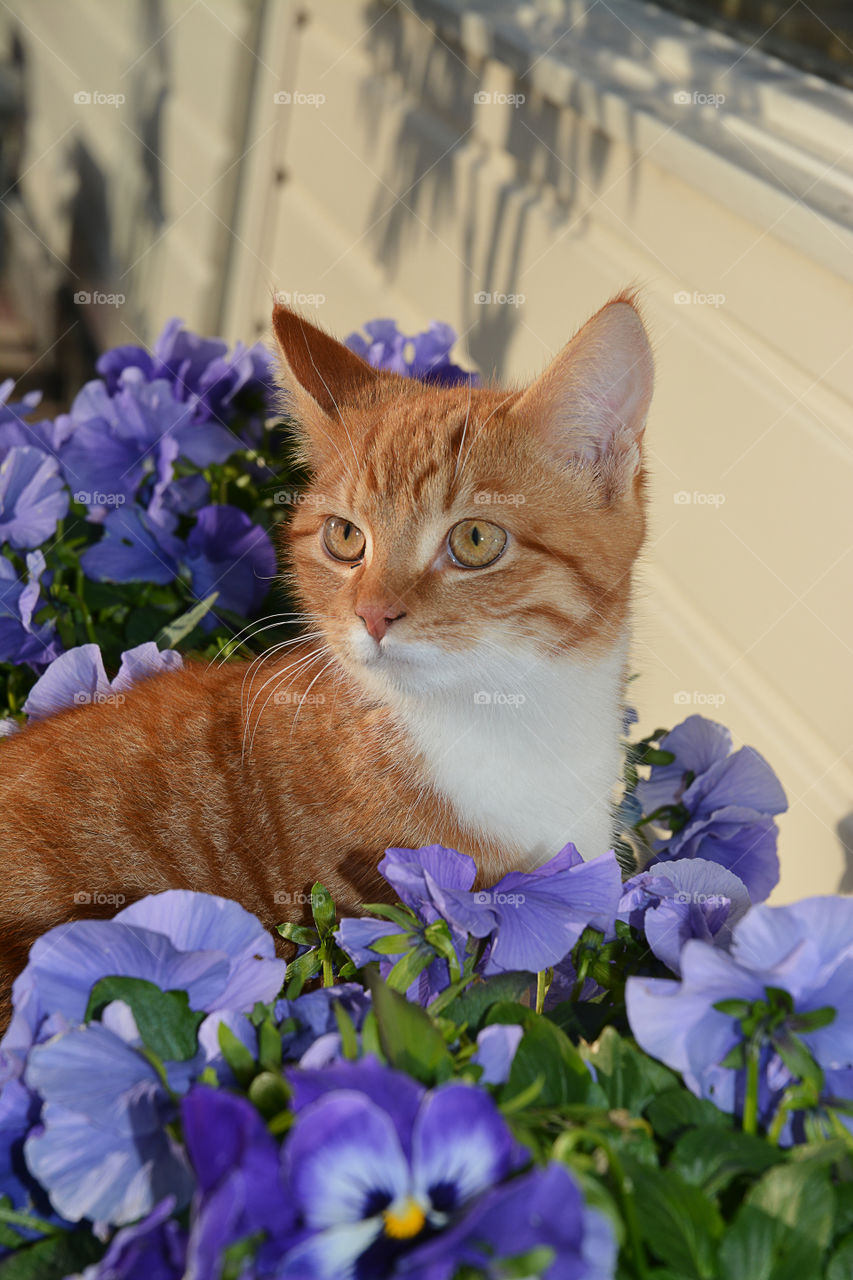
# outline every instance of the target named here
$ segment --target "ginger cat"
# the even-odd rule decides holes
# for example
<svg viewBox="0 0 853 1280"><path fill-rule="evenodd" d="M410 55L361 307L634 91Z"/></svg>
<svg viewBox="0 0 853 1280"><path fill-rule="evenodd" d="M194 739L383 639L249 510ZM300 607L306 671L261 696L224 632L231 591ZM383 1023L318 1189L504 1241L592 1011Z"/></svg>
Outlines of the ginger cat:
<svg viewBox="0 0 853 1280"><path fill-rule="evenodd" d="M279 305L272 315L287 406L297 421L312 482L287 531L283 555L307 623L304 639L253 664L189 665L139 684L121 705L76 706L13 736L0 745L0 992L5 994L36 936L62 921L116 910L75 901L75 895L120 895L127 901L173 886L235 897L267 925L303 914L311 884L318 878L331 890L344 914L389 892L375 871L385 847L439 843L472 854L486 884L510 869L532 869L573 841L587 859L613 844L612 791L618 779L632 574L646 524L641 442L654 382L651 349L631 296L625 293L598 312L527 389L437 387L376 370L322 331Z"/></svg>

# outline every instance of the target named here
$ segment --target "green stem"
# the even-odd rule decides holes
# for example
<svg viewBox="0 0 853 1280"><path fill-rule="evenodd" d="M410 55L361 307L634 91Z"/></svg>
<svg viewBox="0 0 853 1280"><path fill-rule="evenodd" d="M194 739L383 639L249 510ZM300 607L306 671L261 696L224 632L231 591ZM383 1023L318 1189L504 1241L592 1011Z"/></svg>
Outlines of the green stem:
<svg viewBox="0 0 853 1280"><path fill-rule="evenodd" d="M80 604L84 625L88 639L92 643L98 643L98 639L90 612L85 602L84 591L85 587L84 578L84 573L82 567L78 565L76 573L75 592L77 598Z"/></svg>
<svg viewBox="0 0 853 1280"><path fill-rule="evenodd" d="M778 1108L767 1134L767 1140L771 1145L778 1146L783 1126L788 1113L788 1109L783 1099Z"/></svg>
<svg viewBox="0 0 853 1280"><path fill-rule="evenodd" d="M545 998L550 987L553 977L553 967L549 969L537 972L536 1012L541 1014L544 1010L544 1006Z"/></svg>
<svg viewBox="0 0 853 1280"><path fill-rule="evenodd" d="M758 1124L759 1078L759 1068L761 1047L759 1039L751 1039L747 1046L746 1055L746 1091L744 1105L742 1126L744 1133L757 1134Z"/></svg>
<svg viewBox="0 0 853 1280"><path fill-rule="evenodd" d="M32 1216L26 1213L6 1208L0 1206L0 1223L12 1226L18 1226L38 1231L45 1235L57 1235L62 1228L41 1218Z"/></svg>
<svg viewBox="0 0 853 1280"><path fill-rule="evenodd" d="M323 987L328 987L333 986L335 981L333 969L331 950L324 947L321 951L322 959Z"/></svg>

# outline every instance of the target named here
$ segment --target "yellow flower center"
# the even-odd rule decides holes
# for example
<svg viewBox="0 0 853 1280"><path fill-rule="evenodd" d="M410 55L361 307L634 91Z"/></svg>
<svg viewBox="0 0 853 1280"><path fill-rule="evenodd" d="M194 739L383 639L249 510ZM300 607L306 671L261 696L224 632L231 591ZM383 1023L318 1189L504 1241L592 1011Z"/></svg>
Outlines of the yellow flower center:
<svg viewBox="0 0 853 1280"><path fill-rule="evenodd" d="M393 1238L400 1239L410 1238L417 1235L423 1227L426 1221L425 1216L421 1208L413 1198L409 1197L402 1201L395 1202L383 1212L384 1227L385 1234Z"/></svg>

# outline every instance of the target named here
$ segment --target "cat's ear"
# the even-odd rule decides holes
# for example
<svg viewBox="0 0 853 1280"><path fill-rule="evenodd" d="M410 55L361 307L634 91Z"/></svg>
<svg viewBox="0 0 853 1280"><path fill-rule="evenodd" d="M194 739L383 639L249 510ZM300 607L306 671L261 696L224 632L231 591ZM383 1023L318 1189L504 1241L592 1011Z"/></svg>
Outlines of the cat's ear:
<svg viewBox="0 0 853 1280"><path fill-rule="evenodd" d="M641 443L653 390L654 373L652 353L646 331L632 300L623 296L609 303L592 317L513 406L513 414L527 422L540 436L548 452L560 462L593 464L611 497L629 488L641 465Z"/></svg>
<svg viewBox="0 0 853 1280"><path fill-rule="evenodd" d="M273 310L272 324L280 355L280 384L285 395L287 409L304 431L314 463L331 450L339 455L338 437L346 438L345 414L347 405L369 393L382 376L350 349L284 305L276 303Z"/></svg>

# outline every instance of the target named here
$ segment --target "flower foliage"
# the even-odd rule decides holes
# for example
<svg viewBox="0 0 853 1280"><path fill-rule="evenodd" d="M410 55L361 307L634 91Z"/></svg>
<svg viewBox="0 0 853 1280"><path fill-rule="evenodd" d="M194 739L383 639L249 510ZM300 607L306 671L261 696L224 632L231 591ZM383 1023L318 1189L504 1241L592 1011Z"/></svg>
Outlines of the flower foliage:
<svg viewBox="0 0 853 1280"><path fill-rule="evenodd" d="M585 863L571 843L539 866L479 889L472 859L443 846L387 849L379 868L398 902L366 905L361 917L341 919L321 883L311 891L313 924L281 922L290 958L277 958L273 937L236 902L174 890L131 903L109 920L77 920L39 938L12 990L13 1016L0 1042L0 1275L93 1280L392 1280L494 1280L535 1276L555 1280L711 1280L713 1276L836 1279L853 1274L853 918L850 899L815 898L783 908L763 905L778 877L775 820L786 800L772 769L750 746L735 751L725 727L697 716L627 744L616 851ZM0 387L0 658L9 694L2 734L84 702L123 700L133 683L182 665L177 646L211 656L261 606L274 565L269 535L278 510L271 480L299 482L271 425L269 356L193 335L172 321L151 351L126 346L106 353L66 416L39 421L37 394L13 403L11 384ZM383 319L349 341L374 366L449 383L470 378L449 360L454 334L441 324L411 339Z"/></svg>

